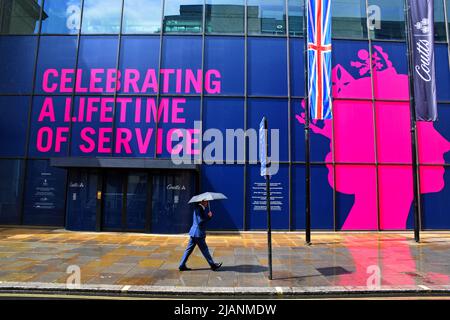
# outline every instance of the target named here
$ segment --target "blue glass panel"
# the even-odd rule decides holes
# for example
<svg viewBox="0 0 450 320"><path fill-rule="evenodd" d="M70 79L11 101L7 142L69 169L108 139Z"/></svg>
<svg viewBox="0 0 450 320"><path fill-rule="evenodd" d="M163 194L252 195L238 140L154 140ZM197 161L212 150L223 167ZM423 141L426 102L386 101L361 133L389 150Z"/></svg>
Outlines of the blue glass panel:
<svg viewBox="0 0 450 320"><path fill-rule="evenodd" d="M36 74L36 80L35 93L43 94L60 93L67 93L73 91L75 74L74 70L76 62L77 39L75 36L71 37L65 36L66 37L42 36L40 42L40 46ZM61 87L61 78L70 80L63 83L63 87ZM71 69L64 71L64 76L62 76L62 69ZM45 89L43 85L45 82Z"/></svg>
<svg viewBox="0 0 450 320"><path fill-rule="evenodd" d="M112 125L113 121L114 101L114 97L96 97L91 96L87 97L76 97L73 112L71 136L71 156L111 156L114 146ZM104 117L102 120L99 111L101 107L101 102L110 110L104 113Z"/></svg>
<svg viewBox="0 0 450 320"><path fill-rule="evenodd" d="M331 153L332 120L315 120L310 123L310 159L314 162L329 162L332 160ZM302 101L294 98L291 105L291 135L292 153L293 161L305 161L304 124L305 118L304 107Z"/></svg>
<svg viewBox="0 0 450 320"><path fill-rule="evenodd" d="M448 50L446 45L442 44L437 44L435 47L435 59L436 79L436 83L437 97L438 101L450 101L450 67L448 55Z"/></svg>
<svg viewBox="0 0 450 320"><path fill-rule="evenodd" d="M172 98L164 97L168 99L169 111L169 117L165 120L162 114L161 119L158 123L156 156L160 158L171 158L171 153L177 154L180 157L188 157L192 160L200 154L200 141L194 141L199 139L199 127L196 128L194 122L200 120L200 98L195 97L189 98ZM189 137L184 137L184 135L190 135L191 140L190 151L188 150L189 146ZM180 141L175 141L171 142L171 136L175 138L178 137ZM178 135L175 132L176 129L188 129L186 130L176 131ZM181 144L187 148L181 148ZM175 110L175 104L177 109Z"/></svg>
<svg viewBox="0 0 450 320"><path fill-rule="evenodd" d="M398 42L372 42L372 47L373 55L377 57L377 63L374 69L374 85L375 97L376 99L397 100L409 101L408 78L408 66L406 52L406 44ZM389 84L394 82L396 86Z"/></svg>
<svg viewBox="0 0 450 320"><path fill-rule="evenodd" d="M156 128L155 113L157 102L156 97L118 97L116 105L115 122L114 130L115 134L114 156L125 157L144 157L149 158L154 157L156 144ZM171 112L169 104L167 104L167 112L163 112L162 121L164 121L164 114ZM171 119L170 115L167 119Z"/></svg>
<svg viewBox="0 0 450 320"><path fill-rule="evenodd" d="M329 170L325 165L311 166L311 226L315 229L322 229L331 230L334 228L333 205L333 190L330 185L329 180Z"/></svg>
<svg viewBox="0 0 450 320"><path fill-rule="evenodd" d="M304 15L304 6L305 0L288 0L289 23L289 34L292 36L299 36L303 35Z"/></svg>
<svg viewBox="0 0 450 320"><path fill-rule="evenodd" d="M214 69L218 71L221 77L220 79L221 89L219 93L217 90L206 90L205 93L217 94L240 95L244 94L244 59L245 55L244 50L244 38L228 37L207 37L205 44L205 71ZM211 78L213 81L218 79Z"/></svg>
<svg viewBox="0 0 450 320"><path fill-rule="evenodd" d="M71 110L71 97L56 96L50 97L36 96L33 101L30 137L29 144L29 157L44 157L67 156L68 152L70 125L70 121L64 121L66 110Z"/></svg>
<svg viewBox="0 0 450 320"><path fill-rule="evenodd" d="M333 98L355 98L372 100L372 88L370 76L369 51L368 43L363 41L357 41L335 40L333 43L332 60L333 66L332 78L333 88Z"/></svg>
<svg viewBox="0 0 450 320"><path fill-rule="evenodd" d="M107 69L116 69L117 61L117 54L118 38L111 36L83 36L80 41L78 68L82 70L81 81L81 87L86 89L83 92L97 93L104 94L105 92L110 93L114 93L115 84L110 82L107 87ZM96 78L100 80L96 83L93 83L90 78ZM96 74L92 75L92 69L99 69ZM76 91L81 93L81 89Z"/></svg>
<svg viewBox="0 0 450 320"><path fill-rule="evenodd" d="M29 111L30 98L23 96L19 97L15 96L0 96L0 156L24 156L25 154L26 134Z"/></svg>
<svg viewBox="0 0 450 320"><path fill-rule="evenodd" d="M258 131L261 120L265 115L268 120L268 130L275 129L279 130L279 161L288 161L288 150L289 146L288 141L288 106L286 100L264 99L248 99L248 129L252 128ZM276 161L276 154L272 155L270 150L276 150L272 144L276 142L271 140L272 134L269 134L269 142L270 146L268 152L273 161ZM252 155L250 153L248 159L251 159Z"/></svg>
<svg viewBox="0 0 450 320"><path fill-rule="evenodd" d="M305 180L305 165L294 165L291 170L292 184L291 186L292 190L292 230L300 230L305 228L305 201L306 197L305 188L306 185Z"/></svg>
<svg viewBox="0 0 450 320"><path fill-rule="evenodd" d="M427 172L422 172L421 179L432 179L432 185L439 185L434 190L429 187L422 188L422 196L421 200L423 209L422 216L422 225L424 229L434 229L441 230L450 228L450 216L448 210L448 200L450 197L450 168L445 167L445 171L442 166L435 166L426 168ZM426 181L429 185L430 182Z"/></svg>
<svg viewBox="0 0 450 320"><path fill-rule="evenodd" d="M123 33L133 33L137 34L148 33L159 33L161 29L161 5L162 1L156 0L125 0L124 3L123 24L122 29Z"/></svg>
<svg viewBox="0 0 450 320"><path fill-rule="evenodd" d="M342 0L338 1L331 1L332 23L332 36L338 38L367 38L366 8L366 0Z"/></svg>
<svg viewBox="0 0 450 320"><path fill-rule="evenodd" d="M247 217L246 221L248 229L253 230L267 229L266 191L266 182L265 178L260 176L260 166L250 165L247 168L247 209L246 207ZM271 187L271 197L272 229L286 230L289 229L289 182L288 173L289 169L287 165L280 165L278 173L270 178Z"/></svg>
<svg viewBox="0 0 450 320"><path fill-rule="evenodd" d="M328 169L324 166L319 166L313 165L311 168L311 229L333 230L333 191L328 182ZM297 230L305 228L305 199L306 195L305 186L305 165L296 165L292 167L292 211L292 227Z"/></svg>
<svg viewBox="0 0 450 320"><path fill-rule="evenodd" d="M302 113L304 113L304 108L301 107L302 100L295 99L291 101L291 139L292 161L305 161L305 140L304 121L301 116Z"/></svg>
<svg viewBox="0 0 450 320"><path fill-rule="evenodd" d="M447 18L450 17L450 0L445 0L446 7L447 11ZM450 21L448 18L447 21L447 32L450 32Z"/></svg>
<svg viewBox="0 0 450 320"><path fill-rule="evenodd" d="M44 12L46 16L42 23L42 28L41 32L45 34L75 34L79 31L81 15L81 0L46 0L44 4Z"/></svg>
<svg viewBox="0 0 450 320"><path fill-rule="evenodd" d="M49 160L29 160L27 170L25 189L24 216L23 224L28 225L55 226L64 226L66 189L66 170L50 166Z"/></svg>
<svg viewBox="0 0 450 320"><path fill-rule="evenodd" d="M286 3L282 0L247 0L248 34L286 34Z"/></svg>
<svg viewBox="0 0 450 320"><path fill-rule="evenodd" d="M290 84L291 96L304 96L305 87L305 83L304 81L305 77L304 70L304 40L297 38L291 38L290 41Z"/></svg>
<svg viewBox="0 0 450 320"><path fill-rule="evenodd" d="M84 0L83 10L82 33L87 34L106 34L119 33L120 29L122 2L122 0Z"/></svg>
<svg viewBox="0 0 450 320"><path fill-rule="evenodd" d="M201 81L198 77L198 70L201 70L202 64L202 37L193 37L165 36L163 42L162 69L168 69L164 75L161 75L161 84L160 82L161 93L171 93L198 94L202 92L197 92L192 85L184 86L185 82L184 76L178 75L176 69L180 69L182 74L189 68L198 81ZM168 89L164 85L164 80L168 78ZM181 83L180 87L177 91L177 78ZM179 49L183 47L183 51Z"/></svg>
<svg viewBox="0 0 450 320"><path fill-rule="evenodd" d="M121 44L121 53L119 65L119 69L122 75L122 80L119 93L147 93L145 94L157 93L158 87L147 86L143 87L148 74L148 73L157 80L158 79L159 61L160 38L153 36L123 36ZM153 69L154 71L148 69Z"/></svg>
<svg viewBox="0 0 450 320"><path fill-rule="evenodd" d="M203 5L204 1L200 0L166 0L164 7L164 18L163 22L164 26L164 32L167 33L173 32L180 33L198 33L202 31Z"/></svg>
<svg viewBox="0 0 450 320"><path fill-rule="evenodd" d="M248 92L250 95L265 96L287 96L287 68L286 43L286 39L268 38L248 38Z"/></svg>
<svg viewBox="0 0 450 320"><path fill-rule="evenodd" d="M243 230L243 216L244 212L243 208L244 182L244 165L202 165L201 180L202 192L212 191L213 192L223 192L228 198L228 200L215 201L210 203L210 208L214 215L212 220L208 224L208 229L215 230Z"/></svg>
<svg viewBox="0 0 450 320"><path fill-rule="evenodd" d="M445 15L444 0L435 0L434 3L434 29L435 41L441 41L445 42L446 40L446 34Z"/></svg>
<svg viewBox="0 0 450 320"><path fill-rule="evenodd" d="M23 185L23 173L24 161L20 160L0 160L0 224L7 224L20 225L20 218L21 196Z"/></svg>
<svg viewBox="0 0 450 320"><path fill-rule="evenodd" d="M97 185L98 177L96 173L85 170L70 170L67 195L67 204L66 227L68 230L81 231L96 231L97 193Z"/></svg>
<svg viewBox="0 0 450 320"><path fill-rule="evenodd" d="M37 38L32 36L2 36L0 39L0 61L3 61L0 64L0 93L31 93L36 51Z"/></svg>
<svg viewBox="0 0 450 320"><path fill-rule="evenodd" d="M378 39L405 39L405 25L404 2L403 0L369 0L369 24L374 27L371 31L371 38ZM376 8L381 8L378 12L373 10ZM380 21L377 25L376 20Z"/></svg>
<svg viewBox="0 0 450 320"><path fill-rule="evenodd" d="M331 134L332 120L319 120L311 122L310 139L311 161L316 162L329 162L332 160L331 151Z"/></svg>
<svg viewBox="0 0 450 320"><path fill-rule="evenodd" d="M213 131L211 138L211 142L204 141L203 146L203 160L206 161L222 160L224 161L228 159L235 161L244 161L245 158L244 141L243 135L241 135L242 139L238 140L239 138L234 139L234 153L227 155L226 153L227 147L231 148L226 139L226 129L235 130L241 129L244 133L244 103L243 99L231 98L205 98L203 109L203 137L206 138L205 130L214 129L221 130L223 147L222 150L222 156L218 155L215 147L219 143L216 139L216 136ZM239 141L241 141L242 148L238 149ZM207 150L216 150L214 153ZM209 154L213 157L208 157Z"/></svg>
<svg viewBox="0 0 450 320"><path fill-rule="evenodd" d="M206 33L244 33L245 5L245 0L206 0Z"/></svg>
<svg viewBox="0 0 450 320"><path fill-rule="evenodd" d="M372 42L372 46L378 46L382 47L384 52L389 55L385 57L382 57L381 53L375 47L375 51L378 51L378 56L381 56L383 62L388 58L395 68L399 74L408 74L408 69L406 51L406 44L401 42Z"/></svg>

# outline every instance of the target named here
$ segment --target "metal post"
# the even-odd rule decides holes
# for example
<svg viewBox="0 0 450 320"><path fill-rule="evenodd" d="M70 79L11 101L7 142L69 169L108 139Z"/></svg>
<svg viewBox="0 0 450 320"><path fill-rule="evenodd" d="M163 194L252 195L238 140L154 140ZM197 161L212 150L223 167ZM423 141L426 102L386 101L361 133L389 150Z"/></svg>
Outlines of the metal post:
<svg viewBox="0 0 450 320"><path fill-rule="evenodd" d="M270 194L270 179L269 175L266 175L266 191L267 207L267 211L268 231L268 255L269 275L269 280L272 280L272 249L271 228L271 215Z"/></svg>
<svg viewBox="0 0 450 320"><path fill-rule="evenodd" d="M404 2L406 21L405 31L406 31L407 48L408 68L410 111L411 135L412 162L413 176L413 195L414 217L414 237L416 242L420 242L420 205L419 207L420 195L418 185L418 166L417 147L416 143L417 139L416 114L415 110L414 87L413 77L414 71L412 59L412 42L410 24L410 19L409 0L405 0Z"/></svg>
<svg viewBox="0 0 450 320"><path fill-rule="evenodd" d="M267 232L268 244L268 256L269 276L269 280L273 280L272 273L272 252L271 221L271 214L270 191L270 176L267 170L268 165L267 161L268 145L268 122L266 118L264 122L265 139L266 149L265 147L266 169L266 176L265 174L266 182L266 196L267 216L267 220L268 228Z"/></svg>
<svg viewBox="0 0 450 320"><path fill-rule="evenodd" d="M309 96L309 92L308 59L308 48L307 25L307 18L308 6L309 0L305 0L304 7L304 17L303 19L304 23L303 27L304 43L304 58L305 90L305 100L304 98L305 106L305 160L306 164L305 173L305 180L306 184L305 189L306 196L305 203L305 239L306 245L311 245L311 185L310 150L310 123Z"/></svg>

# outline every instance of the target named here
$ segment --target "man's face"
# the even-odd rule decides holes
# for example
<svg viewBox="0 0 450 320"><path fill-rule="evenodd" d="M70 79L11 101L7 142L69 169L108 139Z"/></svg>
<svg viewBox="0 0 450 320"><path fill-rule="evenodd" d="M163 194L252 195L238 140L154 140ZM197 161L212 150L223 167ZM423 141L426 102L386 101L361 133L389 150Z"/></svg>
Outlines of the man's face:
<svg viewBox="0 0 450 320"><path fill-rule="evenodd" d="M201 204L205 207L209 206L208 205L208 201L202 201Z"/></svg>

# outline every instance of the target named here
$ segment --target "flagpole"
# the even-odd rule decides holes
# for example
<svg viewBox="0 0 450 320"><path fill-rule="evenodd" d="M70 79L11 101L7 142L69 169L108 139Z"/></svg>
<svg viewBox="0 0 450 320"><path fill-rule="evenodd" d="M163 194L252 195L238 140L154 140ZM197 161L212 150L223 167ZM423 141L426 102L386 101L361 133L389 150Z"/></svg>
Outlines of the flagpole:
<svg viewBox="0 0 450 320"><path fill-rule="evenodd" d="M413 172L413 186L414 226L414 237L416 242L420 243L420 208L419 204L420 198L420 194L418 184L418 179L419 175L418 170L417 142L417 126L415 106L415 97L413 76L414 70L412 59L412 45L410 19L409 0L404 0L404 4L406 20L406 27L405 27L407 43L408 72L409 88L410 115L411 133L412 166Z"/></svg>
<svg viewBox="0 0 450 320"><path fill-rule="evenodd" d="M309 0L305 0L304 7L303 29L304 41L304 63L305 85L305 100L304 98L305 106L305 160L306 164L305 173L305 191L306 195L305 204L305 241L306 245L311 245L311 182L310 153L310 121L309 98L309 79L308 68L309 70L308 61L308 46L307 23L308 21L307 16L308 12Z"/></svg>

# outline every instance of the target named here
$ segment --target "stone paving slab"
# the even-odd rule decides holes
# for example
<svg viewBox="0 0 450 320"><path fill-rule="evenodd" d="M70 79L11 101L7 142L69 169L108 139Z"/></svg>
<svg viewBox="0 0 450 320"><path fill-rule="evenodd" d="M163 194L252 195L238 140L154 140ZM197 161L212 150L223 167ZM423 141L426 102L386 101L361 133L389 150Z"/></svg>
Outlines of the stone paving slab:
<svg viewBox="0 0 450 320"><path fill-rule="evenodd" d="M186 295L302 295L352 293L372 294L377 293L431 293L450 294L450 232L423 232L421 244L415 244L411 233L313 233L313 246L305 246L303 233L273 233L273 281L268 280L266 233L216 234L208 235L207 242L216 260L224 262L223 268L216 272L211 271L197 248L187 263L194 271L179 272L177 266L188 240L188 236L182 236L115 233L70 232L63 230L12 228L0 228L0 291L55 291L72 293L79 290L94 294L97 289L100 293ZM81 272L79 289L70 289L65 283L73 275L67 272L69 267L78 267Z"/></svg>

